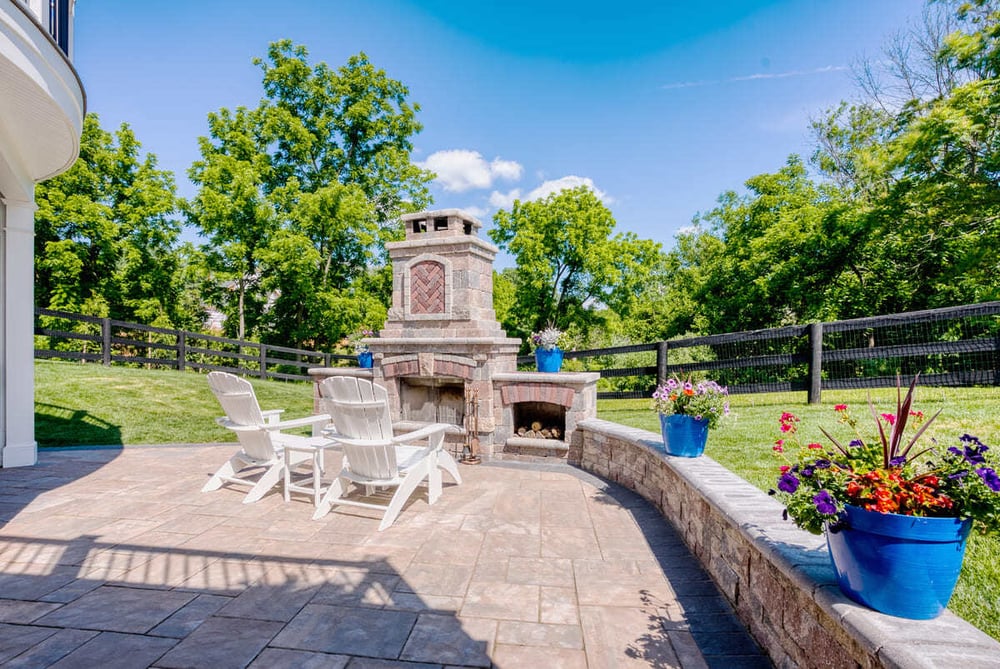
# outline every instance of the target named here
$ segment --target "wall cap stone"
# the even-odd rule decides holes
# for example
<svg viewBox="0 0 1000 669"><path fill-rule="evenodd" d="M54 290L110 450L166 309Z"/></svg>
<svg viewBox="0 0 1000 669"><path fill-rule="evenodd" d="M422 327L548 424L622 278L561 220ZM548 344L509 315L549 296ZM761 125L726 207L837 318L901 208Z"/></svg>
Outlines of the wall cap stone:
<svg viewBox="0 0 1000 669"><path fill-rule="evenodd" d="M930 621L908 620L885 615L850 601L837 587L824 538L809 533L782 519L782 504L726 469L709 457L687 458L669 456L663 451L661 436L655 433L595 418L581 421L577 427L586 438L596 434L602 443L624 442L649 460L666 466L703 499L725 526L738 531L757 554L815 602L825 615L882 666L892 669L932 669L951 666L973 669L996 668L1000 659L1000 642L949 611ZM781 647L769 649L772 659L789 658ZM669 507L664 501L664 516L677 526L678 519L668 517ZM704 564L706 556L694 552ZM663 490L664 500L672 493L668 490ZM589 469L586 456L581 468ZM823 658L815 658L818 665Z"/></svg>

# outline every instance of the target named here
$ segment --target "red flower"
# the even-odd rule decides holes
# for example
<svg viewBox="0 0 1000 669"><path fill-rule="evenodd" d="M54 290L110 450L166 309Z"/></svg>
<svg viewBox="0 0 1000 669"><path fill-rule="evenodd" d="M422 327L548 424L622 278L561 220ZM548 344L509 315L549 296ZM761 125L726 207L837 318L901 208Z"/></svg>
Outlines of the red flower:
<svg viewBox="0 0 1000 669"><path fill-rule="evenodd" d="M846 404L838 404L834 406L834 410L838 412L844 412L848 410L848 405Z"/></svg>
<svg viewBox="0 0 1000 669"><path fill-rule="evenodd" d="M812 443L808 444L808 449L812 449L815 450L822 449L822 445L818 443Z"/></svg>

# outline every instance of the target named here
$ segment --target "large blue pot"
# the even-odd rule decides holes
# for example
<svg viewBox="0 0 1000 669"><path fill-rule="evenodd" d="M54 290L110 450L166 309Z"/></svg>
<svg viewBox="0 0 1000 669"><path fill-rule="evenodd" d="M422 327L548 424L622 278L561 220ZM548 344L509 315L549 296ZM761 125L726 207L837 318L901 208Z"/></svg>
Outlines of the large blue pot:
<svg viewBox="0 0 1000 669"><path fill-rule="evenodd" d="M959 576L972 521L953 518L925 518L869 511L846 504L843 527L827 528L826 536L833 566L840 588L851 599L883 613L908 619L930 619L939 615L946 607Z"/></svg>
<svg viewBox="0 0 1000 669"><path fill-rule="evenodd" d="M563 351L557 347L549 350L540 347L535 350L535 354L537 371L542 372L559 372L563 361Z"/></svg>
<svg viewBox="0 0 1000 669"><path fill-rule="evenodd" d="M359 353L357 357L358 361L359 367L364 368L373 368L373 356L372 352L368 351L366 352Z"/></svg>
<svg viewBox="0 0 1000 669"><path fill-rule="evenodd" d="M693 416L684 414L660 414L661 428L666 454L684 457L699 457L704 451L709 431L707 419L697 419Z"/></svg>

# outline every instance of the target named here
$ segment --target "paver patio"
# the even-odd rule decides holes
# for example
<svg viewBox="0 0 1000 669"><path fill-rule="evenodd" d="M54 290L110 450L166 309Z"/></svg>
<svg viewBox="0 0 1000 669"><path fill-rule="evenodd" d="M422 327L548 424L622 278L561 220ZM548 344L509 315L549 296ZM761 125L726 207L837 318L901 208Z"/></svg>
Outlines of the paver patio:
<svg viewBox="0 0 1000 669"><path fill-rule="evenodd" d="M5 667L332 667L336 668L417 667L771 667L672 527L640 497L565 465L500 462L462 468L464 486L446 485L440 502L429 507L421 489L390 529L377 533L379 513L341 507L318 522L310 520L312 507L305 497L284 504L278 487L257 504L243 505L239 488L199 493L209 474L234 451L235 445L188 445L41 451L36 467L0 470L0 663ZM338 471L335 453L327 468Z"/></svg>

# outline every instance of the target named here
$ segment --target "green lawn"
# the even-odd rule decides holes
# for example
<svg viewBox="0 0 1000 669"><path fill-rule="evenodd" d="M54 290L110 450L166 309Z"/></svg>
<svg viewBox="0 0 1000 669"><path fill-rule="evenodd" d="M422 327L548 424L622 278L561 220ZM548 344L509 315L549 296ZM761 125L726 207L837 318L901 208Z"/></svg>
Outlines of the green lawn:
<svg viewBox="0 0 1000 669"><path fill-rule="evenodd" d="M836 403L848 403L860 419L867 410L866 391L824 391L822 405L805 404L805 393L781 393L732 396L732 416L710 434L705 454L764 491L774 487L778 463L772 451L773 442L779 438L778 418L783 411L790 411L802 419L801 436L805 441L826 442L817 427L821 425L836 434L837 421L832 407ZM940 409L941 413L926 434L946 446L957 442L957 436L965 432L973 434L1000 451L1000 388L968 389L918 387L914 406L929 416ZM949 606L951 610L1000 641L1000 542L1000 538L974 535L970 540L960 580ZM598 401L598 416L603 419L660 433L659 420L647 400ZM895 389L872 390L872 399L880 411L895 411Z"/></svg>
<svg viewBox="0 0 1000 669"><path fill-rule="evenodd" d="M41 446L231 442L233 435L213 422L221 411L201 373L148 370L40 360L36 364L36 438ZM864 391L825 392L823 405L806 405L804 392L733 396L731 417L710 434L706 454L765 491L772 486L777 465L770 448L777 437L778 415L789 410L802 418L802 437L809 441L822 441L817 425L830 427L836 424L832 404L842 402L862 407L866 400ZM950 445L961 432L969 432L1000 449L1000 388L972 389L947 389L920 387L915 406L928 415L943 409L928 435ZM957 613L999 640L1000 636L1000 538L972 537L960 582L950 606ZM254 380L253 385L263 408L285 408L287 417L298 417L312 412L311 384ZM646 400L599 401L598 417L659 433L659 421ZM895 390L873 390L873 399L883 411L894 408Z"/></svg>
<svg viewBox="0 0 1000 669"><path fill-rule="evenodd" d="M217 425L214 420L223 412L209 389L204 373L149 370L54 361L36 361L35 412L36 439L41 446L235 442L231 432ZM263 409L284 408L289 419L312 413L312 387L309 382L251 381Z"/></svg>

